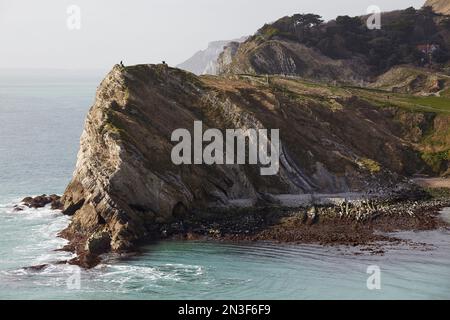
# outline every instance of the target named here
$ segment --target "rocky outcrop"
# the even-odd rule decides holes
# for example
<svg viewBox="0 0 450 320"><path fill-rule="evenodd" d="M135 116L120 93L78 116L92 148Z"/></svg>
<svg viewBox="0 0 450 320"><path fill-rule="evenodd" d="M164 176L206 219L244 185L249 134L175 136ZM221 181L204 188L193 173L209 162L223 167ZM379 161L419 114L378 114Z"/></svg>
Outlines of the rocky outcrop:
<svg viewBox="0 0 450 320"><path fill-rule="evenodd" d="M227 78L207 76L197 77L190 73L160 65L138 65L124 68L116 65L98 87L95 103L88 114L82 134L76 168L73 177L62 198L64 213L73 216L71 225L61 234L72 241L71 246L85 257L88 265L97 260L89 254L97 255L108 250L119 252L130 250L143 241L160 238L163 234L159 226L182 220L189 215L195 215L196 210L209 210L213 208L230 208L246 203L252 206L280 205L282 195L301 195L326 193L371 192L379 194L391 190L396 186L409 183L402 177L429 170L427 164L422 160L413 142L409 141L399 118L399 111L392 108L383 108L351 94L348 90L337 91L320 87L294 79L279 77L241 77ZM192 132L195 120L202 120L204 128L233 129L237 128L280 129L281 148L279 173L272 176L261 176L259 165L175 165L171 160L171 151L175 144L170 138L175 129L184 128Z"/></svg>
<svg viewBox="0 0 450 320"><path fill-rule="evenodd" d="M44 195L33 197L27 197L22 200L20 205L16 205L14 208L14 211L21 211L25 208L24 207L37 209L38 208L42 208L48 205L50 205L51 209L54 210L59 210L63 208L61 201L60 202L61 197L57 195L52 195L48 196L44 194Z"/></svg>

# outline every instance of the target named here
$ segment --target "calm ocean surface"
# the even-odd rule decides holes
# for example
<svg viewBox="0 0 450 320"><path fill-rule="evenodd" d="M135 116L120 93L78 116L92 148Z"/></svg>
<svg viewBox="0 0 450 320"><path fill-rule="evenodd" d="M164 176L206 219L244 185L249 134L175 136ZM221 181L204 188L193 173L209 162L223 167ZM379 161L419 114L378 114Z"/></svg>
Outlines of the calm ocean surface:
<svg viewBox="0 0 450 320"><path fill-rule="evenodd" d="M72 175L85 115L93 101L96 88L102 77L101 73L91 76L66 72L0 72L0 299L209 299L341 299L450 299L450 231L402 233L402 237L429 245L412 247L406 245L387 248L385 256L354 255L358 248L287 245L265 243L240 245L197 242L165 242L148 246L141 255L125 260L112 257L93 270L81 270L75 267L55 263L70 258L71 254L54 251L66 243L55 235L68 224L68 218L48 208L12 213L12 206L25 196L52 193L62 194ZM381 290L368 290L366 283L369 276L366 271L372 265L380 266L381 274ZM50 266L40 271L30 271L25 267L49 263Z"/></svg>

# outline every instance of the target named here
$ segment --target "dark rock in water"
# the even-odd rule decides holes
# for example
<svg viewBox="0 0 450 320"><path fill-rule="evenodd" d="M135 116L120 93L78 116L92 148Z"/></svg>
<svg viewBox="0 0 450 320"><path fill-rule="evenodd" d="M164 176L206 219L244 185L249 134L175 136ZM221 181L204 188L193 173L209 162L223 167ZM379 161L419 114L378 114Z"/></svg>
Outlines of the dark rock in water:
<svg viewBox="0 0 450 320"><path fill-rule="evenodd" d="M89 269L94 267L98 265L99 264L101 260L99 256L90 254L86 252L78 252L78 256L68 261L69 264L72 265L80 266L80 267Z"/></svg>
<svg viewBox="0 0 450 320"><path fill-rule="evenodd" d="M25 267L24 270L38 272L36 271L41 271L45 269L50 265L46 264L40 264L42 265L38 265L27 267Z"/></svg>
<svg viewBox="0 0 450 320"><path fill-rule="evenodd" d="M63 206L61 202L60 201L61 197L57 195L53 194L48 196L44 194L44 195L39 196L32 198L34 197L27 197L25 198L21 201L23 205L29 208L40 208L44 207L49 204L51 204L51 209L56 210L61 210ZM23 208L19 206L15 206L13 211L21 211L24 209Z"/></svg>
<svg viewBox="0 0 450 320"><path fill-rule="evenodd" d="M61 197L60 196L56 196L57 198L56 197L53 201L52 199L51 205L51 209L54 210L61 210L63 209L63 205L61 201L60 200Z"/></svg>
<svg viewBox="0 0 450 320"><path fill-rule="evenodd" d="M15 205L13 209L14 212L19 212L24 210L24 208L18 205Z"/></svg>
<svg viewBox="0 0 450 320"><path fill-rule="evenodd" d="M31 197L27 197L22 200L23 203L27 206L31 208L40 208L44 207L52 201L47 195L42 195L33 198Z"/></svg>

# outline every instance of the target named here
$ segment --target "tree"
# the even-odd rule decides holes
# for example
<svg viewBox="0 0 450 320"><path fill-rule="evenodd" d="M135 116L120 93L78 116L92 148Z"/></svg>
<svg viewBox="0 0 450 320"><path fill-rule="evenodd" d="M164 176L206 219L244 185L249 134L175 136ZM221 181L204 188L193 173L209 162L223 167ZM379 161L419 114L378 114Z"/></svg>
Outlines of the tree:
<svg viewBox="0 0 450 320"><path fill-rule="evenodd" d="M357 17L342 16L338 16L336 20L337 25L341 27L346 32L352 32L359 31L359 30L363 24L361 18Z"/></svg>
<svg viewBox="0 0 450 320"><path fill-rule="evenodd" d="M312 14L297 14L293 16L292 17L293 21L296 27L298 27L310 29L314 27L320 26L323 22L322 18L320 15Z"/></svg>

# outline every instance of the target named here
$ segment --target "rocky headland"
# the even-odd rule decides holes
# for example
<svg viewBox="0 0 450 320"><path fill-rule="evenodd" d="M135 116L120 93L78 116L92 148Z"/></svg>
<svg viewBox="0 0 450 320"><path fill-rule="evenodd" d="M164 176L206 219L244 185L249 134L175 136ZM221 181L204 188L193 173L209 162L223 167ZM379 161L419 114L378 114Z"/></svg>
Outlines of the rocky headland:
<svg viewBox="0 0 450 320"><path fill-rule="evenodd" d="M366 96L359 88L331 87L295 78L272 76L197 77L190 73L162 65L115 66L99 86L95 103L87 116L74 175L61 200L64 213L73 217L70 226L60 234L71 241L66 249L77 251L80 256L72 262L88 267L98 263L98 256L104 252L130 252L146 241L177 237L192 239L199 237L252 240L262 239L330 243L365 243L379 238L373 235L379 221L380 230L390 225L400 229L439 225L433 218L439 208L449 205L445 200L430 200L427 194L407 178L417 173L438 174L446 170L445 161L438 167L427 162L423 141L444 135L439 123L449 121L446 114L404 109L402 96L387 98L385 93L373 90ZM280 170L276 176L261 176L257 165L174 165L170 158L172 146L171 135L176 128L192 129L195 120L201 120L207 128L279 128L281 141ZM394 220L389 206L404 203L404 210L415 214L394 214ZM365 231L358 234L359 225Z"/></svg>
<svg viewBox="0 0 450 320"><path fill-rule="evenodd" d="M70 241L65 249L79 254L72 262L87 267L95 266L103 253L135 251L142 243L163 239L209 239L233 241L250 241L265 240L309 243L357 245L397 240L385 233L398 230L428 230L446 226L438 217L439 210L450 205L448 192L437 193L426 188L427 177L447 177L450 173L450 73L450 19L442 11L441 3L429 1L433 8L401 10L383 14L383 29L368 30L365 17L342 16L328 22L313 14L298 14L267 24L243 42L226 43L221 53L214 48L214 67L220 76L205 75L199 76L164 64L147 64L131 66L115 65L98 87L95 101L86 118L74 174L61 199L55 196L24 199L23 205L31 207L51 204L72 217L71 224L59 234ZM175 165L170 156L175 143L171 138L175 130L183 128L195 136L194 122L202 121L203 130L215 128L223 133L228 129L280 129L279 169L275 175L260 175L261 164L215 164Z"/></svg>

